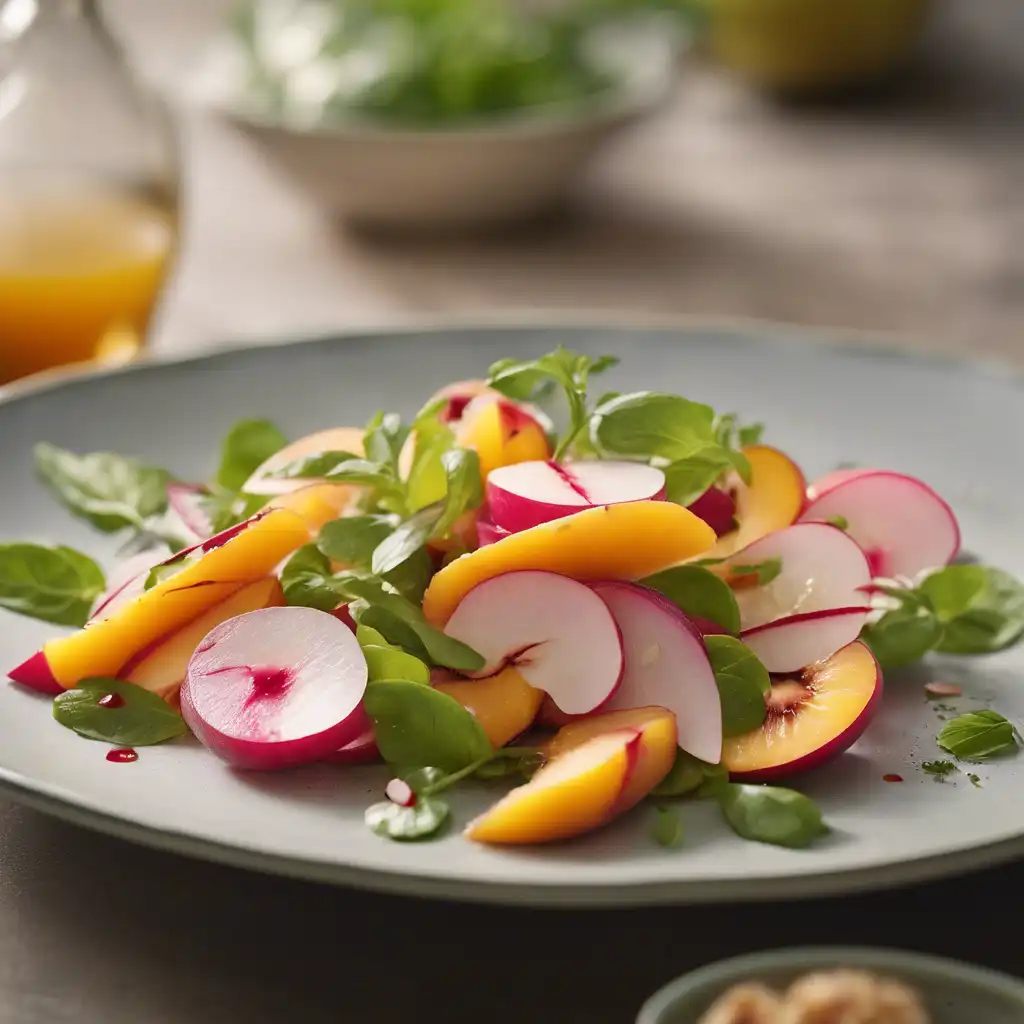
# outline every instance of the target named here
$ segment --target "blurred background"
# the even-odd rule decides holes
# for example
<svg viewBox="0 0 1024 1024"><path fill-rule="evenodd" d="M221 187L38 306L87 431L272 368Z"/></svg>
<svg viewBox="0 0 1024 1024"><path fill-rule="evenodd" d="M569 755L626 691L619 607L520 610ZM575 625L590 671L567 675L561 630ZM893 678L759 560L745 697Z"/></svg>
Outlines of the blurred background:
<svg viewBox="0 0 1024 1024"><path fill-rule="evenodd" d="M803 325L896 333L931 350L1024 358L1024 8L1015 0L291 0L0 0L0 383L55 365L84 360L124 361L141 346L176 352L444 316L541 318L552 311L600 319L763 318Z"/></svg>

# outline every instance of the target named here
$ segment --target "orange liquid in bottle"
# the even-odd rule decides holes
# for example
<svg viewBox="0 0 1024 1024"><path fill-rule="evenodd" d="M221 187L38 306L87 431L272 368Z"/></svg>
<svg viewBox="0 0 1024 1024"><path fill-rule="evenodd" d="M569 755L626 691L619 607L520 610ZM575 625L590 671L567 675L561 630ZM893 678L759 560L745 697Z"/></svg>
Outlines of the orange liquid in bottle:
<svg viewBox="0 0 1024 1024"><path fill-rule="evenodd" d="M62 364L97 360L104 363L119 363L131 358L144 343L147 327L173 254L176 227L173 211L139 195L91 186L27 186L22 180L15 188L0 179L0 384Z"/></svg>

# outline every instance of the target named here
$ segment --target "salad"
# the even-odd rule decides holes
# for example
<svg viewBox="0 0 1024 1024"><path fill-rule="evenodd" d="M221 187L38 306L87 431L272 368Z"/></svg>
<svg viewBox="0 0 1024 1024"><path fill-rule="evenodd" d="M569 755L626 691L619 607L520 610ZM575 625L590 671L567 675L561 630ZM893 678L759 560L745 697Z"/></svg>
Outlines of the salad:
<svg viewBox="0 0 1024 1024"><path fill-rule="evenodd" d="M795 788L802 774L844 753L883 711L883 673L937 652L975 656L1001 650L1024 638L1024 585L997 568L956 561L961 540L954 512L926 483L899 472L846 466L808 484L794 459L762 441L762 428L673 393L601 391L594 380L617 363L560 348L534 361L498 361L486 379L453 383L432 397L411 421L379 411L364 428L335 427L293 441L267 420L238 422L222 442L219 467L208 482L179 480L168 470L108 452L77 454L40 443L35 452L38 473L60 503L100 531L125 535L122 563L108 576L89 556L63 546L14 543L0 547L0 607L72 629L8 672L16 685L48 694L58 724L108 746L108 760L131 762L142 748L191 734L217 757L239 769L272 771L314 763L387 764L391 779L365 819L380 836L405 841L437 835L453 820L444 792L488 779L508 792L463 828L467 840L488 844L534 844L580 836L646 802L654 840L672 848L684 841L678 800L713 800L740 837L794 848L808 846L829 832L819 807ZM987 707L946 719L936 744L951 759L924 767L941 780L964 765L1017 752L1019 738L1013 723ZM929 697L954 698L956 687L931 683Z"/></svg>

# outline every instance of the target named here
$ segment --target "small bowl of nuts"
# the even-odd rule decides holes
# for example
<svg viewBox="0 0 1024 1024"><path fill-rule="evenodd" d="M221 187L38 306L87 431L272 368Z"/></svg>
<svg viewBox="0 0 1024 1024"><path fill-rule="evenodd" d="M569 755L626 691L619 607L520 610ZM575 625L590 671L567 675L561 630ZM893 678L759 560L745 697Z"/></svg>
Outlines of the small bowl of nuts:
<svg viewBox="0 0 1024 1024"><path fill-rule="evenodd" d="M677 979L654 994L641 1009L636 1024L1020 1024L1024 1019L1024 982L993 971L942 958L903 951L865 948L822 947L810 949L790 949L743 956L713 964Z"/></svg>

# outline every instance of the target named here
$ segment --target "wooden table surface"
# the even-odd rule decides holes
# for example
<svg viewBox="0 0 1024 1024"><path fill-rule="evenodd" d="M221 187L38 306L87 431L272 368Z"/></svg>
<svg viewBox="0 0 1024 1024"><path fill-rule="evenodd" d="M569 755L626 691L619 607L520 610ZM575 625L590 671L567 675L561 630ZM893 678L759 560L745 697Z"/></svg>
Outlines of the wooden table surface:
<svg viewBox="0 0 1024 1024"><path fill-rule="evenodd" d="M1024 359L1024 7L1016 0L964 0L949 5L930 40L919 76L887 104L827 112L780 110L710 68L689 73L674 107L608 154L581 189L576 217L547 229L484 242L384 243L355 238L328 224L227 127L188 113L190 219L183 263L165 311L156 346L172 352L240 339L260 340L431 315L582 309L641 315L749 316L905 333L909 344ZM1015 867L894 894L797 904L581 913L495 909L403 900L309 886L184 860L111 840L0 802L0 1020L7 1024L272 1024L280 1021L408 1024L426 1020L626 1024L652 989L692 967L729 954L790 943L859 942L928 949L1024 974L1024 955L999 922L1021 877ZM110 17L149 74L168 82L225 7L221 0L109 0Z"/></svg>

